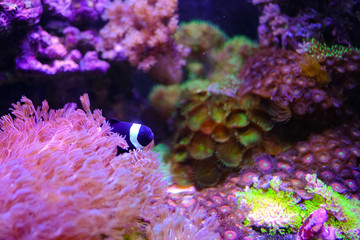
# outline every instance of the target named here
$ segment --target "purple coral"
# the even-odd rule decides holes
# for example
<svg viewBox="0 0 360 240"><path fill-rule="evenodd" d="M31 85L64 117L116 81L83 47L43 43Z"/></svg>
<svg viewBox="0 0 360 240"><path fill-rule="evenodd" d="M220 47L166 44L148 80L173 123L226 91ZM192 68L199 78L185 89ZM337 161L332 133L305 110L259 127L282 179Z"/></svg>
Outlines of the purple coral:
<svg viewBox="0 0 360 240"><path fill-rule="evenodd" d="M105 8L105 6L108 1L106 0L44 0L43 3L46 9L50 14L55 16L59 16L72 22L78 22L80 21L84 22L88 21L93 22L99 19Z"/></svg>
<svg viewBox="0 0 360 240"><path fill-rule="evenodd" d="M81 58L80 65L80 70L83 71L97 71L105 73L109 67L109 63L99 60L97 52L93 51L88 51L84 56L82 60Z"/></svg>
<svg viewBox="0 0 360 240"><path fill-rule="evenodd" d="M293 51L274 48L260 47L258 51L247 58L244 67L239 73L239 79L243 79L237 90L237 96L242 97L249 93L255 94L272 102L276 108L273 108L273 120L279 122L289 120L292 115L303 115L323 111L336 106L335 101L340 97L323 87L324 83L328 83L330 79L327 75L323 76L323 72L320 65L315 61L310 60L303 56ZM303 70L315 66L317 70L313 72Z"/></svg>
<svg viewBox="0 0 360 240"><path fill-rule="evenodd" d="M258 171L264 173L262 174L266 174L272 172L274 167L274 160L271 155L265 154L260 154L256 156L255 155L254 160L255 166Z"/></svg>
<svg viewBox="0 0 360 240"><path fill-rule="evenodd" d="M278 45L284 48L289 48L296 49L298 44L304 39L316 38L335 43L347 45L352 44L359 45L359 31L360 21L357 15L360 11L356 11L357 5L357 1L350 0L345 2L340 0L335 0L324 3L321 1L297 1L291 4L286 3L289 1L273 0L252 0L253 4L258 5L262 13L260 20L260 25L258 28L260 43L266 46L274 45Z"/></svg>
<svg viewBox="0 0 360 240"><path fill-rule="evenodd" d="M83 58L81 52L75 49L68 51L67 49L57 36L53 36L38 26L23 40L22 47L22 54L16 60L17 68L26 71L38 72L50 75L67 72L88 71L97 71L106 72L110 65L106 62L98 59L96 52L92 51L86 52ZM72 47L76 45L79 41L75 36L75 40L71 39L71 41L69 36L67 39L68 46ZM64 29L65 35L70 36L69 31L76 32L73 27Z"/></svg>
<svg viewBox="0 0 360 240"><path fill-rule="evenodd" d="M19 69L27 71L31 71L40 72L52 75L58 72L70 72L77 71L79 67L73 60L65 60L66 55L68 54L67 50L58 37L51 35L40 27L36 27L34 31L29 34L26 39L23 40L22 47L22 55L17 58L16 62ZM52 62L51 64L41 62L41 59L47 60L47 63L50 59Z"/></svg>

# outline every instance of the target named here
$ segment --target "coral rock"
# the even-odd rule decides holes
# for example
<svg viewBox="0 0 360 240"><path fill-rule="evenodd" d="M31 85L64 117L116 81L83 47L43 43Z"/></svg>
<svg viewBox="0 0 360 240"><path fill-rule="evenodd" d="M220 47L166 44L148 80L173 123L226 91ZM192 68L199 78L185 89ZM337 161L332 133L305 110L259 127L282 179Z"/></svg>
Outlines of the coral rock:
<svg viewBox="0 0 360 240"><path fill-rule="evenodd" d="M312 238L319 233L320 233L324 223L326 222L328 217L327 214L326 210L322 208L319 209L311 213L312 214L308 217L300 228L297 237L297 239L302 240L308 240Z"/></svg>

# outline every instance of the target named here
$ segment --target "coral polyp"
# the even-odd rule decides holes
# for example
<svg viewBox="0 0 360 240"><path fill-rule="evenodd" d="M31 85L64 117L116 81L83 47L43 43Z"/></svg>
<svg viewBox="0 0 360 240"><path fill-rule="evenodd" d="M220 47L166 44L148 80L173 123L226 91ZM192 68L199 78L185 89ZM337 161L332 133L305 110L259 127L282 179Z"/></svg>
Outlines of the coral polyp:
<svg viewBox="0 0 360 240"><path fill-rule="evenodd" d="M207 135L200 132L196 132L198 133L195 133L188 146L188 151L191 157L195 159L199 160L211 157L213 155L215 146L213 140Z"/></svg>
<svg viewBox="0 0 360 240"><path fill-rule="evenodd" d="M229 115L226 120L226 125L229 127L237 127L241 128L245 127L249 124L249 120L248 119L245 111L236 111L238 112L234 112Z"/></svg>
<svg viewBox="0 0 360 240"><path fill-rule="evenodd" d="M208 160L205 160L195 164L194 169L194 176L197 180L197 185L200 187L204 187L215 186L218 182L222 176L222 174L220 170L217 166L215 161L212 159Z"/></svg>
<svg viewBox="0 0 360 240"><path fill-rule="evenodd" d="M244 151L246 150L234 140L230 139L230 140L224 143L218 143L216 146L216 156L220 163L226 167L228 167L232 168L237 167L241 164L243 156Z"/></svg>
<svg viewBox="0 0 360 240"><path fill-rule="evenodd" d="M213 130L211 134L211 136L215 141L220 143L225 142L226 142L230 139L231 135L231 133L229 129L224 125L222 124L218 124Z"/></svg>
<svg viewBox="0 0 360 240"><path fill-rule="evenodd" d="M324 70L322 68L320 64L317 60L306 54L305 54L302 61L299 63L302 72L305 76L310 77L315 79L317 85L321 87L326 86L330 81L330 77L328 73Z"/></svg>
<svg viewBox="0 0 360 240"><path fill-rule="evenodd" d="M239 143L246 147L250 147L253 146L261 141L261 133L258 131L254 129L248 128L249 129L239 130L241 131L236 131L235 136Z"/></svg>
<svg viewBox="0 0 360 240"><path fill-rule="evenodd" d="M208 109L204 106L201 105L190 111L187 117L186 121L187 125L191 130L195 131L199 130L204 121L206 120L207 116Z"/></svg>
<svg viewBox="0 0 360 240"><path fill-rule="evenodd" d="M260 154L256 156L254 156L254 162L255 166L258 170L264 174L270 173L273 171L274 165L274 160L270 155L266 154Z"/></svg>

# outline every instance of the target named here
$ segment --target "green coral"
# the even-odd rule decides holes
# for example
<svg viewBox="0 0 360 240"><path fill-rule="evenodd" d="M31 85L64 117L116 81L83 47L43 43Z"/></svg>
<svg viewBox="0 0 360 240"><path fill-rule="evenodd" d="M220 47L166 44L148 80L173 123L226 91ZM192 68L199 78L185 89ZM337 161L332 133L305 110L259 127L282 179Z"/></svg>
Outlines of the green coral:
<svg viewBox="0 0 360 240"><path fill-rule="evenodd" d="M186 46L190 48L192 56L197 55L201 55L208 52L214 48L218 48L226 41L227 37L225 33L218 27L210 22L198 20L194 20L186 23L181 23L180 26L174 35L176 42Z"/></svg>
<svg viewBox="0 0 360 240"><path fill-rule="evenodd" d="M269 228L272 233L279 231L281 234L286 229L297 229L301 226L304 215L300 206L293 201L292 194L284 191L276 191L272 188L265 190L264 189L248 188L243 192L239 192L237 195L240 206L251 210L249 212L246 216L245 224L260 227Z"/></svg>
<svg viewBox="0 0 360 240"><path fill-rule="evenodd" d="M344 56L349 56L355 54L360 54L360 50L358 48L351 46L335 45L329 46L325 43L322 43L317 40L313 38L308 41L304 41L302 45L300 46L301 50L298 51L302 52L306 52L306 53L320 61L324 59L333 58L337 59L335 60L340 60L344 58Z"/></svg>
<svg viewBox="0 0 360 240"><path fill-rule="evenodd" d="M217 49L213 49L211 53L211 60L214 64L214 70L210 77L213 82L222 82L227 75L236 75L243 66L246 57L254 53L257 49L257 44L253 41L245 36L238 35L226 41L221 47Z"/></svg>

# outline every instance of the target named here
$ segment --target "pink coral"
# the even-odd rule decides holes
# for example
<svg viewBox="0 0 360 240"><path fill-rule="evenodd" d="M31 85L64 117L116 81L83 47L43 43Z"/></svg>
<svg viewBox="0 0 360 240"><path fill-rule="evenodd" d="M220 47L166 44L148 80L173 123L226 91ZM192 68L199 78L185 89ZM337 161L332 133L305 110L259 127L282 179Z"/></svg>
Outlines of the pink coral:
<svg viewBox="0 0 360 240"><path fill-rule="evenodd" d="M99 110L90 111L89 97L85 94L81 99L84 110L77 109L75 104L67 104L63 109L55 110L50 110L46 101L42 102L42 107L35 108L32 102L24 96L18 104L13 104L12 113L16 118L7 115L2 117L0 121L0 182L1 186L0 191L1 196L0 205L0 239L101 239L101 236L108 236L112 239L118 238L131 227L136 227L137 220L146 216L157 202L155 199L163 199L166 185L162 180L162 176L157 169L158 165L154 155L150 152L136 151L116 156L116 145L126 146L124 139L116 134L110 133L110 127Z"/></svg>
<svg viewBox="0 0 360 240"><path fill-rule="evenodd" d="M153 70L152 74L159 76L158 73L161 72L169 78L163 81L176 82L180 80L181 74L181 66L185 64L183 58L186 52L184 47L176 44L172 36L175 32L178 26L178 17L176 13L177 7L177 0L128 0L124 1L116 0L107 6L104 16L105 19L110 21L101 29L100 34L103 40L96 45L98 51L102 52L102 57L111 60L123 60L128 59L131 64L139 69L146 71Z"/></svg>

